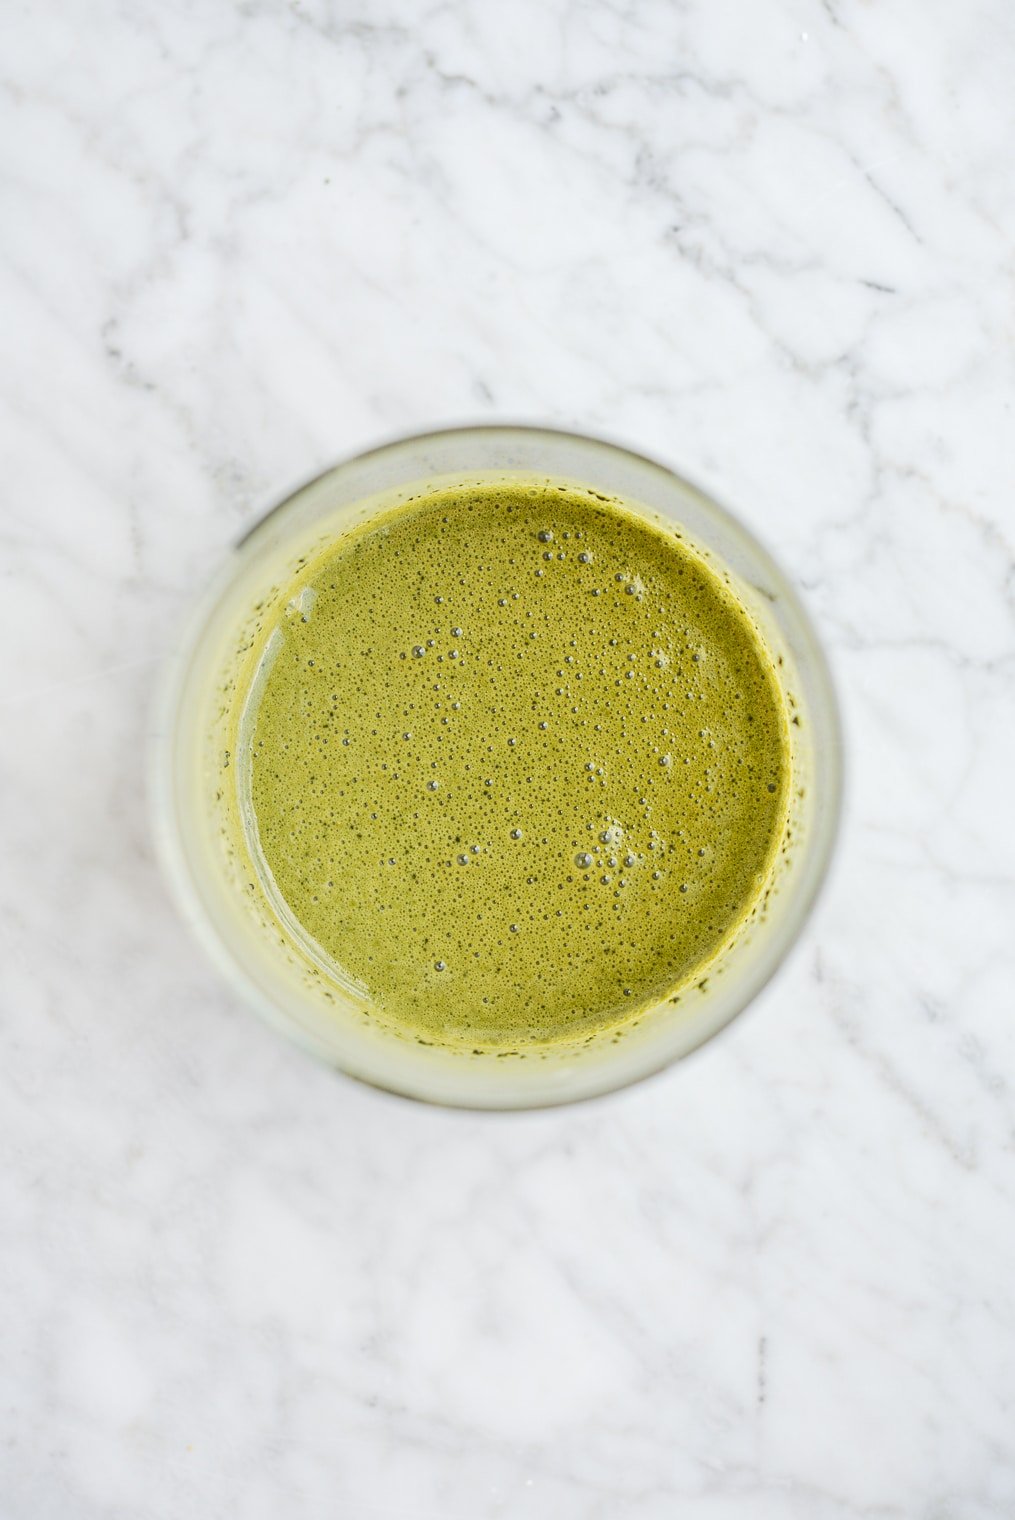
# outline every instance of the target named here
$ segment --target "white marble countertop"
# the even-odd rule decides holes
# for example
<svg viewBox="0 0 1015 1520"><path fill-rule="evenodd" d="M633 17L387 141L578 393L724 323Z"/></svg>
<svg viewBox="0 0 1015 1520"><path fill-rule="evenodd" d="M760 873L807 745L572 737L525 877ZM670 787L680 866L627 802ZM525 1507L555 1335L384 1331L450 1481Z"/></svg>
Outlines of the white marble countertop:
<svg viewBox="0 0 1015 1520"><path fill-rule="evenodd" d="M344 5L60 1L9 13L0 108L4 472L2 520L0 1234L0 1515L5 1520L742 1520L985 1520L1015 1515L1015 555L1014 266L1015 23L1008 0L688 0ZM355 1087L286 1046L225 992L176 919L153 864L141 758L151 683L193 591L233 538L280 492L341 454L429 424L504 418L574 425L640 446L706 483L766 539L801 586L834 658L848 729L852 792L835 875L792 963L726 1036L659 1080L592 1106L514 1118L431 1111Z"/></svg>

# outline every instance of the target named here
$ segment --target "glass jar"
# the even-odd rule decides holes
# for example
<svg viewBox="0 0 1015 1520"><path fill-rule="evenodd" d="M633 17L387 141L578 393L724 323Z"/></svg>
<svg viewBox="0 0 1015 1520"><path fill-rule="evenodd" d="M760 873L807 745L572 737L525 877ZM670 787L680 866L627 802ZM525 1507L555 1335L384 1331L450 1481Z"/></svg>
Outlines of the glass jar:
<svg viewBox="0 0 1015 1520"><path fill-rule="evenodd" d="M337 465L285 498L243 537L203 598L167 673L154 722L151 771L155 831L164 868L183 913L232 985L270 1022L333 1066L376 1086L434 1103L480 1108L526 1108L570 1102L616 1089L659 1071L712 1037L746 1007L779 966L803 925L830 862L840 807L842 758L839 719L827 665L809 619L786 577L754 537L727 511L669 469L614 444L540 427L484 426L435 432L390 443ZM371 516L425 490L533 478L594 489L652 520L669 522L719 573L726 573L769 648L790 717L791 803L783 844L752 916L692 984L623 1028L587 1042L527 1046L503 1057L424 1044L377 1021L329 967L314 961L280 906L265 899L236 830L235 776L243 755L231 755L244 655L259 630L259 618L307 557Z"/></svg>

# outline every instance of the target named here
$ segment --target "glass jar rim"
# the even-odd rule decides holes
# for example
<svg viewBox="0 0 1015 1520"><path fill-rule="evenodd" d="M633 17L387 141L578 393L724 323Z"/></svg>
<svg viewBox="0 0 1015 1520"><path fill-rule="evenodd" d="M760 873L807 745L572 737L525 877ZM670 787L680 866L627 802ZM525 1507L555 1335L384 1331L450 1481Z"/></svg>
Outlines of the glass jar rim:
<svg viewBox="0 0 1015 1520"><path fill-rule="evenodd" d="M709 1041L751 1004L779 968L801 933L826 878L839 828L844 778L841 718L828 662L810 618L788 577L754 533L710 494L667 465L621 443L560 428L514 423L482 423L400 436L342 459L286 493L244 532L194 608L187 633L169 661L157 701L149 751L149 769L153 824L161 862L179 907L228 978L267 1020L333 1065L365 1081L409 1097L465 1108L535 1108L579 1101L647 1079ZM287 520L309 496L350 471L364 471L431 448L444 455L488 444L504 454L572 447L589 459L588 480L595 481L594 460L619 462L661 483L659 488L695 505L702 517L744 547L788 612L819 710L821 804L806 851L806 870L792 882L793 909L768 938L741 990L719 1019L703 1022L695 1037L679 1042L679 1048L655 1050L642 1067L565 1092L539 1093L539 1083L521 1084L501 1096L444 1090L435 1095L398 1081L379 1080L325 1050L287 1010L276 1007L238 962L203 903L183 841L174 791L172 744L189 675L201 654L202 633L216 607L238 575L240 565L261 550L266 535L283 532ZM431 478L416 471L418 482Z"/></svg>

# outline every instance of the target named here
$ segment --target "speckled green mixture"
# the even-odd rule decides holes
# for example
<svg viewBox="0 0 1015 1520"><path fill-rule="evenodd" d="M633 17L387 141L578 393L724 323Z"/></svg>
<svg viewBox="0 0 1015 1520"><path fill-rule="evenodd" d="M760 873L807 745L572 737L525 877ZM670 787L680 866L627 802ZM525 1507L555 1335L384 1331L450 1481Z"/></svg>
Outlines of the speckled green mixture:
<svg viewBox="0 0 1015 1520"><path fill-rule="evenodd" d="M419 1037L453 1046L511 1048L608 1029L679 989L726 941L757 900L782 835L789 783L785 717L776 675L748 616L719 576L673 534L588 493L545 486L447 491L397 509L340 541L295 580L252 704L247 775L260 849L280 894L311 940L360 984L382 1015Z"/></svg>

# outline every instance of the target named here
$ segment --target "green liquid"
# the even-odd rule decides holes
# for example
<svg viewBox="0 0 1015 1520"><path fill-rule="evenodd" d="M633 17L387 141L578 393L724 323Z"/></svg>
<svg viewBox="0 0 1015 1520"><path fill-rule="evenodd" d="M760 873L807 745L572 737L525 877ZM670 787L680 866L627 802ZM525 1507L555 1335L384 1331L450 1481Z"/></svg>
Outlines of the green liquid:
<svg viewBox="0 0 1015 1520"><path fill-rule="evenodd" d="M413 1036L455 1047L506 1049L583 1037L625 1023L694 978L747 918L762 892L785 826L789 773L785 715L778 679L753 623L725 581L671 531L587 493L543 485L448 490L398 508L339 541L303 569L291 587L250 701L248 780L261 863L302 932L359 987L381 1017Z"/></svg>

